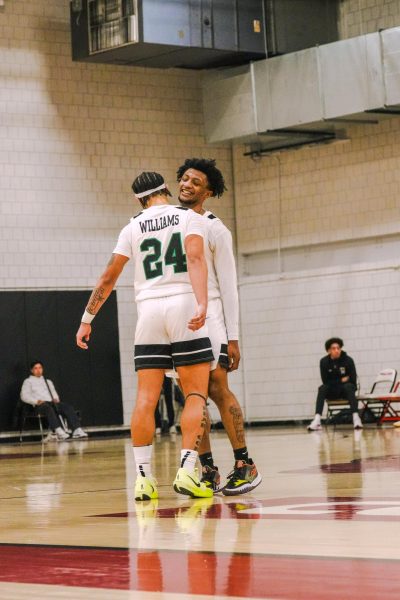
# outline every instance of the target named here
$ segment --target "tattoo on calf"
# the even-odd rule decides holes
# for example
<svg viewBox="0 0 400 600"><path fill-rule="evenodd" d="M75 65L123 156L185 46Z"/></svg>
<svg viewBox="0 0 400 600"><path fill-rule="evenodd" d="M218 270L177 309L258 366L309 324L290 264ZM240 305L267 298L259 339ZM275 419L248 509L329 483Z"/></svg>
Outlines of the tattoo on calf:
<svg viewBox="0 0 400 600"><path fill-rule="evenodd" d="M93 291L91 296L86 310L91 314L95 314L95 311L99 304L101 304L105 299L104 295L103 295L105 290L101 287L102 288L95 288Z"/></svg>
<svg viewBox="0 0 400 600"><path fill-rule="evenodd" d="M233 406L232 405L229 409L230 414L232 415L232 419L235 432L238 443L245 443L244 426L243 422L243 418L241 409Z"/></svg>
<svg viewBox="0 0 400 600"><path fill-rule="evenodd" d="M203 408L203 412L201 421L200 426L202 431L201 432L197 437L194 450L197 451L201 443L204 433L207 422L207 410L205 405Z"/></svg>

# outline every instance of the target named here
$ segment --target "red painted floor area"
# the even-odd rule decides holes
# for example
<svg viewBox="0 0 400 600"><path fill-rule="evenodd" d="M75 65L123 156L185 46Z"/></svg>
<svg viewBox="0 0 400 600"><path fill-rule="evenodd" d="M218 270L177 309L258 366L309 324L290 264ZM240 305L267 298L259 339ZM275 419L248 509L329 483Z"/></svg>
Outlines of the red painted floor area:
<svg viewBox="0 0 400 600"><path fill-rule="evenodd" d="M279 600L375 600L379 599L398 600L400 596L400 561L349 559L332 559L308 557L235 554L224 553L117 549L21 545L0 545L0 581L98 588L230 596L268 598Z"/></svg>

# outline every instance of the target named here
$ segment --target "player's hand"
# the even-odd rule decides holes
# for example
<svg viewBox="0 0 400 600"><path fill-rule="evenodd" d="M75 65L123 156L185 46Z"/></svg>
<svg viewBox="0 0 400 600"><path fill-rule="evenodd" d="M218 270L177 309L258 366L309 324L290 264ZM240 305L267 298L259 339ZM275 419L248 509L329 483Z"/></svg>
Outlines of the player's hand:
<svg viewBox="0 0 400 600"><path fill-rule="evenodd" d="M228 372L231 372L237 370L240 362L241 357L240 353L239 344L237 340L229 340L228 343L228 355L229 365Z"/></svg>
<svg viewBox="0 0 400 600"><path fill-rule="evenodd" d="M54 398L53 401L54 404L57 404L61 401L57 398Z"/></svg>
<svg viewBox="0 0 400 600"><path fill-rule="evenodd" d="M76 336L76 340L77 346L83 349L88 349L88 345L87 342L89 341L91 332L91 325L87 323L81 323L77 333Z"/></svg>
<svg viewBox="0 0 400 600"><path fill-rule="evenodd" d="M207 306L203 305L198 305L198 308L196 313L192 319L188 322L188 328L193 331L195 331L199 329L204 326L206 318L207 308Z"/></svg>
<svg viewBox="0 0 400 600"><path fill-rule="evenodd" d="M349 376L344 376L346 377L342 377L341 380L342 383L345 383L349 381Z"/></svg>
<svg viewBox="0 0 400 600"><path fill-rule="evenodd" d="M39 400L36 402L36 406L39 406L45 403L46 402L42 400Z"/></svg>

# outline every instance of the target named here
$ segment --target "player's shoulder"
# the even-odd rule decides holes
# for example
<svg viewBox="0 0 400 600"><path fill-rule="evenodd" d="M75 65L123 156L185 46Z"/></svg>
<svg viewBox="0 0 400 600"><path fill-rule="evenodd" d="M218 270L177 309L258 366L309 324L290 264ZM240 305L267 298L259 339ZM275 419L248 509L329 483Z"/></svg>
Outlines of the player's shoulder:
<svg viewBox="0 0 400 600"><path fill-rule="evenodd" d="M203 216L210 222L213 223L221 220L219 217L210 211L207 210L204 214Z"/></svg>
<svg viewBox="0 0 400 600"><path fill-rule="evenodd" d="M219 217L214 213L210 211L206 211L203 216L207 221L209 227L211 227L217 229L223 229L221 228L227 229L220 217Z"/></svg>
<svg viewBox="0 0 400 600"><path fill-rule="evenodd" d="M228 227L224 224L220 217L219 217L210 211L206 211L203 216L206 220L208 229L216 235L218 236L222 234L230 234Z"/></svg>

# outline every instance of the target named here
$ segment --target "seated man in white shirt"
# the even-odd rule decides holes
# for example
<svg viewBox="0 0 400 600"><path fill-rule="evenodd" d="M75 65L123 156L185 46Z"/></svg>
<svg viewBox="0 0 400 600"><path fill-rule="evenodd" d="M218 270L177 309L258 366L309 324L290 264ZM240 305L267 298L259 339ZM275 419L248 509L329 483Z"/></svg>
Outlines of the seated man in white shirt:
<svg viewBox="0 0 400 600"><path fill-rule="evenodd" d="M22 401L35 407L38 413L46 417L50 428L56 434L57 440L64 440L70 437L68 433L64 430L58 415L63 415L72 431L72 438L76 439L88 437L87 433L80 427L80 422L73 407L65 402L61 402L56 390L52 381L43 377L43 363L40 361L33 361L30 366L30 376L23 383L20 396Z"/></svg>

